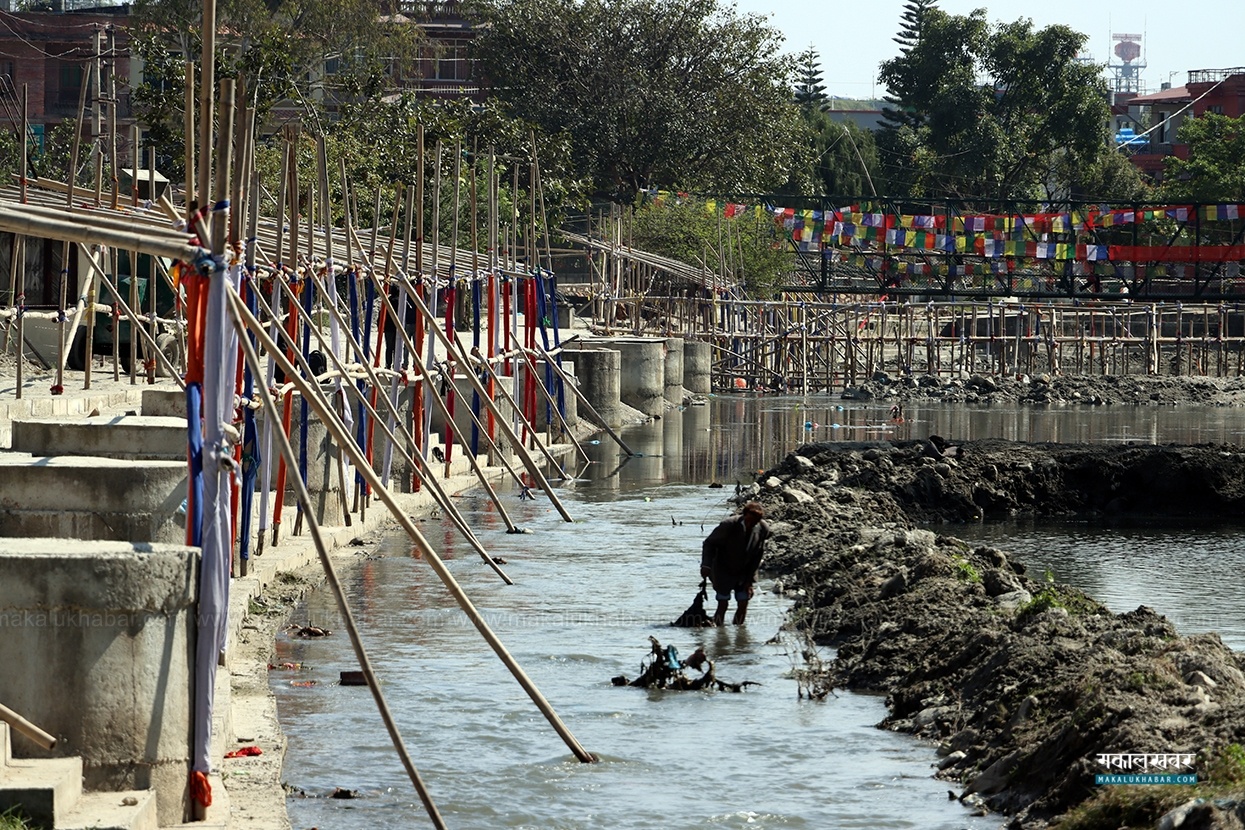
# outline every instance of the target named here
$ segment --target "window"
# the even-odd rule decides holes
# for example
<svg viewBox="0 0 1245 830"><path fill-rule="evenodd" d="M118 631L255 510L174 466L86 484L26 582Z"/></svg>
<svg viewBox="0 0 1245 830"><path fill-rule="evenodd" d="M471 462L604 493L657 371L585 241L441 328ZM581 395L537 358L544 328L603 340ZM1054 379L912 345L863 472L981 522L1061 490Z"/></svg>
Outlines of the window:
<svg viewBox="0 0 1245 830"><path fill-rule="evenodd" d="M1206 109L1206 113L1211 113L1219 115L1223 115L1223 105L1208 105Z"/></svg>
<svg viewBox="0 0 1245 830"><path fill-rule="evenodd" d="M1158 117L1158 125L1156 139L1158 143L1167 143L1168 139L1168 123L1169 113L1164 111L1157 113Z"/></svg>

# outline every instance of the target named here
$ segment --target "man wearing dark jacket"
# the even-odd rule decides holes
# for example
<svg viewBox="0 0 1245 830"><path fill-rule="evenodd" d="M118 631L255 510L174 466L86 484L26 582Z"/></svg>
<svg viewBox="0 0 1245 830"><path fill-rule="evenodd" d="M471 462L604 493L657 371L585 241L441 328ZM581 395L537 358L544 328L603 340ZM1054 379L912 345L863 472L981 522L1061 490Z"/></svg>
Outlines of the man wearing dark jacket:
<svg viewBox="0 0 1245 830"><path fill-rule="evenodd" d="M764 543L770 532L767 524L763 521L764 507L756 501L745 504L740 514L721 522L703 542L700 572L702 577L707 577L713 585L718 603L714 618L715 625L723 625L730 597L734 594L738 606L732 621L736 625L744 624L749 601L753 594L756 575L763 553Z"/></svg>

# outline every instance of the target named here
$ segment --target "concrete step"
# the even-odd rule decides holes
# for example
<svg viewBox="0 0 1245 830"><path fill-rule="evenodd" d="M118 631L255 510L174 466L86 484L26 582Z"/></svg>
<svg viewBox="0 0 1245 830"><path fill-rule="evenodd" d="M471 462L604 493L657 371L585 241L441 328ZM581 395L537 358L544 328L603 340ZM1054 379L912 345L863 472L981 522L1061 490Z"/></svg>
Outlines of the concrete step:
<svg viewBox="0 0 1245 830"><path fill-rule="evenodd" d="M0 452L0 537L49 537L65 539L184 543L184 527L179 511L186 494L187 465L184 461L130 460L76 456L33 457L22 453Z"/></svg>
<svg viewBox="0 0 1245 830"><path fill-rule="evenodd" d="M6 721L0 721L0 776L2 776L2 770L9 762L11 758L10 728Z"/></svg>
<svg viewBox="0 0 1245 830"><path fill-rule="evenodd" d="M142 394L141 413L145 416L170 417L179 418L184 424L186 417L186 403L185 392L179 388L168 387L162 388L143 389Z"/></svg>
<svg viewBox="0 0 1245 830"><path fill-rule="evenodd" d="M72 809L57 814L54 830L158 830L157 798L153 790L136 790L132 791L84 793Z"/></svg>
<svg viewBox="0 0 1245 830"><path fill-rule="evenodd" d="M56 817L74 808L82 794L83 764L79 757L50 759L14 759L0 769L0 814L11 808L18 808L34 828L53 828Z"/></svg>
<svg viewBox="0 0 1245 830"><path fill-rule="evenodd" d="M12 423L12 450L39 456L69 455L126 459L178 460L186 457L187 437L185 418L158 417L133 415L116 415L74 418L20 419Z"/></svg>

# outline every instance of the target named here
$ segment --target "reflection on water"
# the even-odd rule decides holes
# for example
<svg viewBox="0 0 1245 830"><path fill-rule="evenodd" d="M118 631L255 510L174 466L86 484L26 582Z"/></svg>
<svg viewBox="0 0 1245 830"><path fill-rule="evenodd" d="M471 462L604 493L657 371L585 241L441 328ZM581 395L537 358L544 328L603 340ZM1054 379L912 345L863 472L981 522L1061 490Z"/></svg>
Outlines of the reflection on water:
<svg viewBox="0 0 1245 830"><path fill-rule="evenodd" d="M1030 575L1041 579L1048 570L1056 580L1080 587L1116 613L1131 611L1143 604L1168 617L1182 634L1218 632L1227 646L1237 650L1245 648L1245 600L1238 591L1222 589L1233 584L1245 564L1245 527L1208 523L1192 526L1186 521L1179 527L1166 527L1143 523L1117 523L1107 527L1073 522L1009 522L950 529L950 534L1013 552L1026 566Z"/></svg>
<svg viewBox="0 0 1245 830"><path fill-rule="evenodd" d="M881 699L848 693L818 704L800 700L788 673L800 644L771 644L785 610L779 599L760 591L745 626L691 632L667 626L696 593L699 541L728 510L732 491L803 442L921 437L931 434L1043 441L1236 441L1242 427L1235 411L1144 408L1031 410L910 406L903 424L888 423L888 406L833 398L720 397L621 433L637 456L626 458L605 434L588 446L595 459L561 487L560 497L577 521L563 523L545 500L524 501L503 487L513 518L531 534L509 535L488 499L469 493L456 500L490 553L503 558L515 585L505 587L445 523L431 518L420 525L500 637L580 740L603 763L579 765L404 539L387 539L383 558L361 561L345 571L347 590L408 746L450 827L664 828L993 827L998 822L969 817L931 777L932 747L872 727L885 714ZM326 592L315 592L296 617L340 632L326 640L278 640L278 662L300 662L309 670L271 674L290 745L284 778L314 796L342 787L363 791L361 799L291 798L294 827L370 828L422 823L420 806L389 744L366 689L336 686L337 672L353 667L353 657ZM1067 561L1028 559L1038 571L1046 567L1113 603L1112 585L1171 596L1192 570L1217 562L1216 543L1188 530L1141 559L1138 539L1113 532L1091 539L1087 527L1068 530L1074 552ZM725 680L761 682L743 694L660 693L610 686L611 676L637 674L651 634L686 654L703 645ZM1023 553L1024 534L1012 528L991 543ZM1205 585L1189 583L1187 594L1210 608ZM1056 531L1032 528L1035 552Z"/></svg>

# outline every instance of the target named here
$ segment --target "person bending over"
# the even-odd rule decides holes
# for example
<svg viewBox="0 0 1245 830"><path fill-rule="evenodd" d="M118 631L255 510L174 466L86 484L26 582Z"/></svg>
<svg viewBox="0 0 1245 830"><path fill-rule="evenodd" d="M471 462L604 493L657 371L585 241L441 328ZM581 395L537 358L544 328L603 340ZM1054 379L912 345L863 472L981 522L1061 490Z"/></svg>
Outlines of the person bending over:
<svg viewBox="0 0 1245 830"><path fill-rule="evenodd" d="M770 533L768 525L764 521L764 507L757 502L747 502L739 514L720 523L703 542L700 571L701 576L709 579L715 590L717 605L713 620L715 625L722 626L732 592L738 604L732 621L736 625L744 624L749 601L753 595L757 572L762 558L764 543Z"/></svg>

